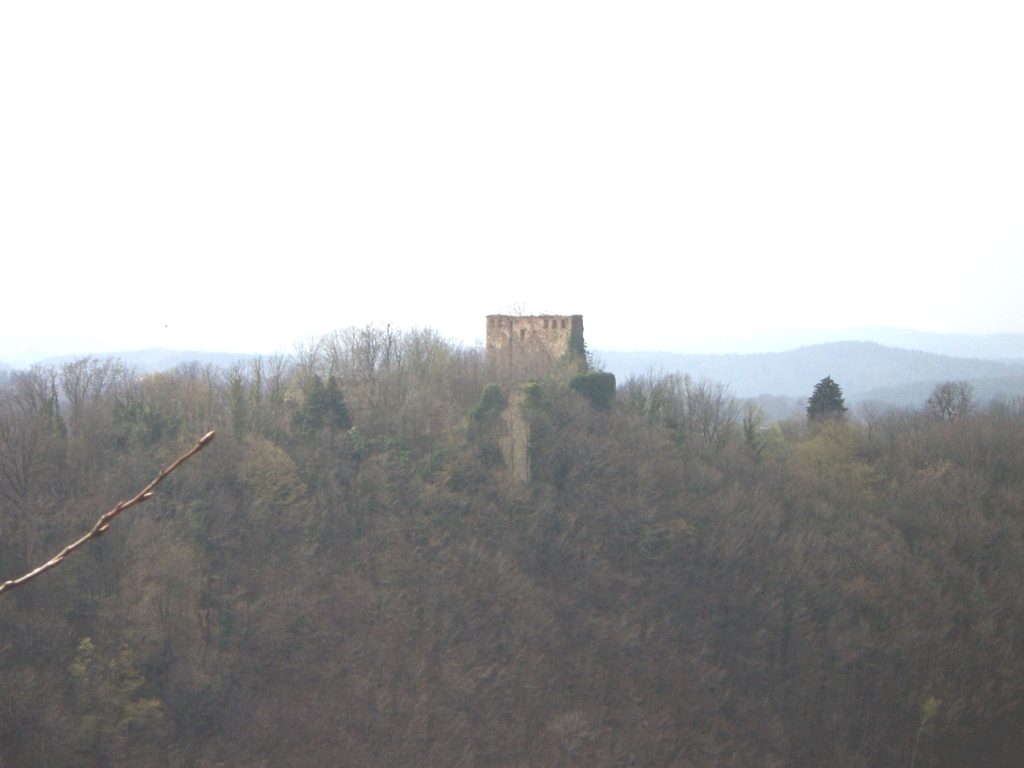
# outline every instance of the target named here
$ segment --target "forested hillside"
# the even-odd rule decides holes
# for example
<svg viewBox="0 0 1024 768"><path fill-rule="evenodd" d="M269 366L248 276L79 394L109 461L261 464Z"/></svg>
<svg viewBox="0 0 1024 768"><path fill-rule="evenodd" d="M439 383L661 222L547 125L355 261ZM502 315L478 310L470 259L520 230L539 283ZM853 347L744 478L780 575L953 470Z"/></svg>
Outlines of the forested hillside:
<svg viewBox="0 0 1024 768"><path fill-rule="evenodd" d="M15 577L52 555L211 428L218 440L166 481L152 501L128 512L60 567L0 598L0 766L736 766L1020 766L1024 755L1024 402L993 403L945 421L920 409L809 425L803 420L768 425L753 407L740 407L722 386L670 376L624 380L612 408L599 408L557 379L533 384L521 407L494 396L480 352L452 346L433 334L368 328L337 333L283 357L140 376L116 361L87 360L12 374L0 393L0 580ZM501 459L501 408L520 408L531 429L532 481L516 484Z"/></svg>

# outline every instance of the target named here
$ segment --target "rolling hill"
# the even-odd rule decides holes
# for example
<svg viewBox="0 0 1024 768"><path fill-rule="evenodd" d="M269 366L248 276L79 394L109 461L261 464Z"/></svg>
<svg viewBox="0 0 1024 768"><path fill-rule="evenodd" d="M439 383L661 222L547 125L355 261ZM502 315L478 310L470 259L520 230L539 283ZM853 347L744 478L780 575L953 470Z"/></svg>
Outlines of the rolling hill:
<svg viewBox="0 0 1024 768"><path fill-rule="evenodd" d="M599 352L606 368L621 380L648 372L677 372L724 383L739 397L754 397L765 394L799 397L807 396L817 381L828 375L840 383L848 400L852 402L873 399L902 404L922 400L936 383L949 380L985 382L979 391L1009 394L1024 394L1024 365L1017 361L1003 361L956 357L890 347L872 342L847 341L808 346L785 352L756 354L694 355L660 352Z"/></svg>

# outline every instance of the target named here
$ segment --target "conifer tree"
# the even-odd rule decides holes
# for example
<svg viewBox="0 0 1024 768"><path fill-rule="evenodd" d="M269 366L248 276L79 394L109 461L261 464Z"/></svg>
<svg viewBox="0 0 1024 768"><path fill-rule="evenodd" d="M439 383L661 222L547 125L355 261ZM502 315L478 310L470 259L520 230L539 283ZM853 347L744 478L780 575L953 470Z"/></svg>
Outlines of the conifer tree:
<svg viewBox="0 0 1024 768"><path fill-rule="evenodd" d="M326 383L314 373L307 384L304 402L293 418L293 426L299 430L318 431L326 427L331 431L345 431L351 426L351 420L340 388L334 376L329 376Z"/></svg>
<svg viewBox="0 0 1024 768"><path fill-rule="evenodd" d="M817 383L810 398L806 411L809 420L816 421L837 418L844 418L847 408L845 407L841 388L830 376L826 377Z"/></svg>

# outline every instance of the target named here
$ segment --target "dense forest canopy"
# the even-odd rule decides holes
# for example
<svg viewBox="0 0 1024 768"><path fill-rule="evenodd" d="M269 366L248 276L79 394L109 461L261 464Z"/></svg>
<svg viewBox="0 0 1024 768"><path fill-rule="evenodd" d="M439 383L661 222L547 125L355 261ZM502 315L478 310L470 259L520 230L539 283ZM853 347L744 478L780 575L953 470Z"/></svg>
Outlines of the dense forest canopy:
<svg viewBox="0 0 1024 768"><path fill-rule="evenodd" d="M753 404L737 402L722 385L678 375L633 376L610 395L606 380L534 382L525 398L513 399L492 384L481 353L451 345L430 331L346 330L306 344L292 356L257 359L222 368L194 365L142 377L117 360L88 360L12 373L0 393L0 579L18 575L59 549L206 431L218 429L218 442L162 486L159 495L55 571L0 598L0 766L398 766L1019 766L1024 751L1024 402L966 403L955 384L915 410L851 413L851 418L770 423ZM512 408L530 425L531 480L517 483L504 464L501 433Z"/></svg>

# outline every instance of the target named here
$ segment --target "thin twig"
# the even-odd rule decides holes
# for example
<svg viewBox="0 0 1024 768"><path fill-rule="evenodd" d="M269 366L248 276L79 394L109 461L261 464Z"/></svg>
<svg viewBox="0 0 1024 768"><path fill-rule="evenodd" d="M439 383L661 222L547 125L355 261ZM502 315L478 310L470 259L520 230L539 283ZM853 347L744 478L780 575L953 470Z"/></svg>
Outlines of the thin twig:
<svg viewBox="0 0 1024 768"><path fill-rule="evenodd" d="M80 538L67 546L51 559L33 570L16 579L6 581L0 584L0 593L21 585L61 563L67 555L74 551L91 539L98 537L107 531L114 518L127 509L146 501L152 497L154 489L169 475L187 460L207 446L215 438L215 432L211 431L206 434L188 451L163 470L146 486L138 494L126 501L121 501L113 508L101 516L90 530Z"/></svg>

